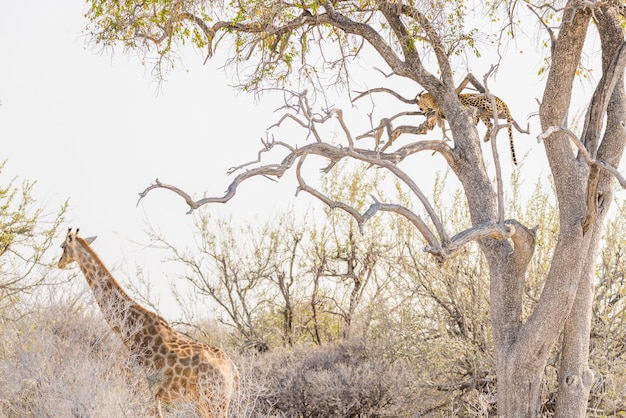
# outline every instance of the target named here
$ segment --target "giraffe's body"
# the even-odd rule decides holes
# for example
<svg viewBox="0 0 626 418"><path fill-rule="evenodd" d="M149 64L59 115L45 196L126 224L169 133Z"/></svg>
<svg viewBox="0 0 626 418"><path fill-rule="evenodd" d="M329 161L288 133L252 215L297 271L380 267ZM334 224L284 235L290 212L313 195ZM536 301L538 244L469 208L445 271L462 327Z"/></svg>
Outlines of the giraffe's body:
<svg viewBox="0 0 626 418"><path fill-rule="evenodd" d="M177 400L197 400L200 412L203 417L226 417L229 405L238 377L236 369L231 361L222 350L196 342L178 333L160 316L147 310L135 302L119 285L89 245L93 239L83 239L69 230L63 246L63 254L59 262L59 267L64 268L74 261L78 263L88 283L105 318L111 327L120 337L128 349L148 371L156 385L155 397L158 415L162 417L161 402L173 402Z"/></svg>

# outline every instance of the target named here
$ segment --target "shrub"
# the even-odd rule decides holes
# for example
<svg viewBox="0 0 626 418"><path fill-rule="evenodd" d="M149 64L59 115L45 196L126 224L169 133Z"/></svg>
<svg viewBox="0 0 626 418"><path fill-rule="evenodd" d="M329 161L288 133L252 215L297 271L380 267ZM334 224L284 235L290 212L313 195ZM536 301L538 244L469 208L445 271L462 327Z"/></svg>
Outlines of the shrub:
<svg viewBox="0 0 626 418"><path fill-rule="evenodd" d="M26 315L15 322L8 324L1 330L0 349L3 354L0 358L0 391L3 395L0 399L0 415L27 417L90 417L145 416L154 405L148 385L120 341L112 332L99 313L90 311L76 303L57 303Z"/></svg>
<svg viewBox="0 0 626 418"><path fill-rule="evenodd" d="M245 416L316 417L365 417L410 416L414 406L413 392L407 364L401 361L391 362L376 356L365 345L358 343L344 343L335 345L301 347L289 350L279 350L249 358L249 374L242 382L254 381L262 389L254 394L256 409L252 412L248 411Z"/></svg>

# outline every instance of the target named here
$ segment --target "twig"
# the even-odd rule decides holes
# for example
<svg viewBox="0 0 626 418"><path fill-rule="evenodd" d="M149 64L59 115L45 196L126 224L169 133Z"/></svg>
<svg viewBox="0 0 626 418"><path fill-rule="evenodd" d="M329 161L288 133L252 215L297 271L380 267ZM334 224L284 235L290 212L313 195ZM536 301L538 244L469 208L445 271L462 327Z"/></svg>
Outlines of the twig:
<svg viewBox="0 0 626 418"><path fill-rule="evenodd" d="M253 161L250 161L241 165L232 167L227 170L227 175L231 175L232 173L250 165L256 164L261 162L261 158L263 153L268 152L275 146L279 145L289 149L292 153L295 149L288 144L280 141L275 141L272 135L272 140L265 140L261 139L261 143L265 146L257 154L257 159Z"/></svg>
<svg viewBox="0 0 626 418"><path fill-rule="evenodd" d="M554 51L556 46L557 40L557 38L553 30L545 23L543 19L530 4L527 4L527 6L531 11L534 15L535 14L540 23L542 24L548 33L550 38L551 44L551 56L554 56Z"/></svg>

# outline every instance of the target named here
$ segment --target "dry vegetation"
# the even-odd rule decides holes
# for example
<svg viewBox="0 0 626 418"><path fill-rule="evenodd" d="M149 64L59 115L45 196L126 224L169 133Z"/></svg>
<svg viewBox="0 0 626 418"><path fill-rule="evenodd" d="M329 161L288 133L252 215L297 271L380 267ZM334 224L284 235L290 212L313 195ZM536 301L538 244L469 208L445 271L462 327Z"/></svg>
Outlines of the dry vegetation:
<svg viewBox="0 0 626 418"><path fill-rule="evenodd" d="M149 398L149 388L130 358L126 355L120 340L116 338L98 312L89 310L76 301L66 300L62 302L52 303L3 326L1 348L3 355L0 361L0 377L2 397L0 401L0 413L9 417L44 417L141 416L146 414Z"/></svg>
<svg viewBox="0 0 626 418"><path fill-rule="evenodd" d="M240 390L231 408L232 417L473 417L495 415L496 385L488 301L489 282L484 261L475 247L468 247L464 256L452 258L441 266L418 250L423 245L411 226L390 216L371 223L369 234L357 234L349 219L330 211L323 222L305 228L288 215L265 225L244 225L248 238L246 247L236 245L237 232L230 223L212 219L205 213L198 217L198 236L202 237L200 248L183 250L170 247L170 257L187 270L183 280L193 288L191 295L177 294L185 306L216 306L210 316L223 322L187 317L185 331L202 341L223 346L233 358L241 374ZM153 413L150 380L105 323L89 292L81 294L62 282L50 287L52 295L35 302L27 295L4 300L0 330L0 417L142 417ZM622 416L626 410L626 345L625 308L626 206L623 202L605 231L605 245L598 264L590 361L598 375L588 405L588 416ZM510 202L516 217L529 224L539 224L537 251L526 281L525 302L530 313L540 292L558 227L553 204L540 184L523 212L514 197ZM542 416L553 416L558 352L553 353L545 374L542 401ZM349 177L354 183L344 189L346 200L359 201L366 189L361 182L378 181L363 174ZM446 218L455 226L468 216L458 193ZM177 404L166 407L167 417L188 417L197 414L193 404ZM13 271L5 267L0 271L1 279L15 284ZM433 195L442 196L438 185Z"/></svg>

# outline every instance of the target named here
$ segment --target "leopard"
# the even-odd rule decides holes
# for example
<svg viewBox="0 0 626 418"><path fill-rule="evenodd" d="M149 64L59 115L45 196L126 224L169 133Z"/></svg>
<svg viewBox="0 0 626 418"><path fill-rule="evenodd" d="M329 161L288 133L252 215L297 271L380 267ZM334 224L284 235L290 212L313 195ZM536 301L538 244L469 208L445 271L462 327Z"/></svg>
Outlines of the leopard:
<svg viewBox="0 0 626 418"><path fill-rule="evenodd" d="M474 117L474 123L477 124L480 120L486 125L487 131L483 140L486 142L489 141L493 124L490 117L493 113L491 98L487 95L474 93L458 94L460 102L467 107L473 107L479 110ZM421 111L426 115L428 129L432 129L436 125L440 127L444 132L445 137L444 120L446 118L433 95L427 92L419 93L417 103ZM498 117L507 119L507 126L511 152L513 163L517 166L517 161L513 138L513 126L521 133L529 133L528 129L522 129L512 116L508 106L501 98L494 96Z"/></svg>

